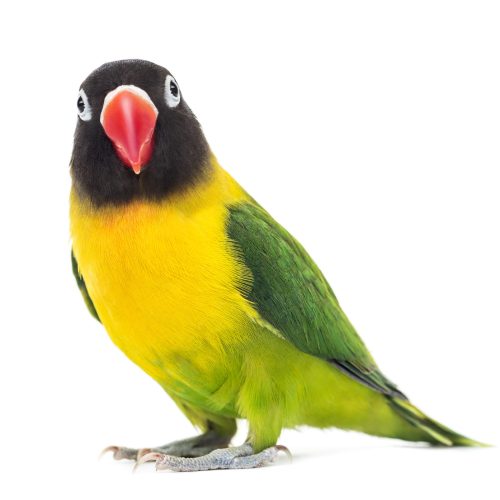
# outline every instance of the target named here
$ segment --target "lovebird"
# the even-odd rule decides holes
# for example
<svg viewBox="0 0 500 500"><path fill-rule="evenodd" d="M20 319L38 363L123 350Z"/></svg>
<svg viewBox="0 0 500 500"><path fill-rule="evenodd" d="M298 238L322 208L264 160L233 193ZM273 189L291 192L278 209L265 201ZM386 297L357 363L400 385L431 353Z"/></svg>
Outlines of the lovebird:
<svg viewBox="0 0 500 500"><path fill-rule="evenodd" d="M136 449L111 445L114 458L156 462L156 468L177 471L248 468L266 465L287 448L277 444L282 429L306 426L352 430L383 437L448 446L473 446L482 444L458 434L424 414L381 371L341 307L329 283L303 247L219 165L196 118L188 106L174 76L166 68L144 60L122 60L104 64L90 74L81 85L77 100L78 115L71 161L70 228L72 244L72 269L87 307L126 356L159 384L200 432L198 436L155 447ZM248 437L242 445L230 446L239 418L248 421Z"/></svg>

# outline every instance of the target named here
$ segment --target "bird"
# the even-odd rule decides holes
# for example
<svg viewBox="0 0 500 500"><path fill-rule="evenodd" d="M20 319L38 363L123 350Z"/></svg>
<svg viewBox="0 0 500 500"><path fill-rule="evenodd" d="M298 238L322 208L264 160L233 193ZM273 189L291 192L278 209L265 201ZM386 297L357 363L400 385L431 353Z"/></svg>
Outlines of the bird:
<svg viewBox="0 0 500 500"><path fill-rule="evenodd" d="M77 122L71 159L70 223L72 271L90 314L103 325L114 345L160 385L201 434L163 445L136 449L123 446L108 446L115 459L128 459L140 464L153 460L157 470L186 471L254 468L272 463L280 452L290 453L278 442L282 429L303 426L352 430L378 436L442 446L482 446L422 413L380 369L343 310L326 278L300 243L224 170L209 146L199 122L187 104L175 78L166 68L148 61L131 59L106 63L94 70L81 84L77 100ZM231 446L239 418L248 421L248 436L242 445Z"/></svg>

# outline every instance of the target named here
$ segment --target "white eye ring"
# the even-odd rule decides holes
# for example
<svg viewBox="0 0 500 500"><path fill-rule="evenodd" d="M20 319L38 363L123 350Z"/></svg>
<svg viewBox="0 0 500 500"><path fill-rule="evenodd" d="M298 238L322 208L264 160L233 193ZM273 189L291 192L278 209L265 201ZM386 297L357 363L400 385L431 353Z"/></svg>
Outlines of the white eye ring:
<svg viewBox="0 0 500 500"><path fill-rule="evenodd" d="M92 110L85 92L83 89L80 89L78 98L77 103L78 114L81 120L85 121L89 121L92 117Z"/></svg>
<svg viewBox="0 0 500 500"><path fill-rule="evenodd" d="M171 75L167 75L165 82L165 99L167 104L170 108L174 108L180 103L181 97L180 90L178 85L176 81Z"/></svg>

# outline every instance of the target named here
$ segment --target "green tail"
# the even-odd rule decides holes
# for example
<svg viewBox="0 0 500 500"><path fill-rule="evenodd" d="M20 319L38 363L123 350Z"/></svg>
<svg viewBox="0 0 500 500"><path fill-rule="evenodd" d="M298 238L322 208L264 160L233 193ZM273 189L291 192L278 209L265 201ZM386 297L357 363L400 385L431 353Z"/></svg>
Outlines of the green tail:
<svg viewBox="0 0 500 500"><path fill-rule="evenodd" d="M406 400L387 396L387 400L390 407L401 417L409 423L421 430L429 438L428 441L434 444L446 446L467 446L484 447L489 445L470 439L455 432L427 416L417 408Z"/></svg>

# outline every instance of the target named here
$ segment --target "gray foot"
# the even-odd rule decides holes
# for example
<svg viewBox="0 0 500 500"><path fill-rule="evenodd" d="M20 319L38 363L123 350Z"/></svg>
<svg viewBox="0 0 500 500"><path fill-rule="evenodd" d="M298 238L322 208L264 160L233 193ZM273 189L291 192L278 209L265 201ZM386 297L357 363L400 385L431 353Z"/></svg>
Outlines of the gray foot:
<svg viewBox="0 0 500 500"><path fill-rule="evenodd" d="M132 460L138 460L145 455L152 453L156 453L178 457L200 457L206 455L215 450L228 446L232 436L223 435L213 430L209 430L201 435L152 448L145 448L137 449L114 446L108 447L101 453L112 452L114 459L119 460L125 459Z"/></svg>
<svg viewBox="0 0 500 500"><path fill-rule="evenodd" d="M150 461L156 461L156 470L168 470L180 472L201 471L220 469L245 469L263 466L273 462L280 451L284 451L291 458L289 450L284 446L278 445L268 448L254 455L252 446L247 443L240 446L220 449L215 450L203 456L192 458L179 457L157 452L152 452L142 456L138 461L134 469L143 463Z"/></svg>

